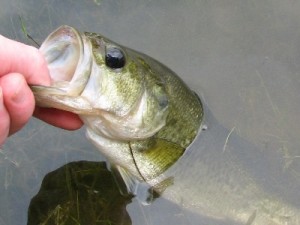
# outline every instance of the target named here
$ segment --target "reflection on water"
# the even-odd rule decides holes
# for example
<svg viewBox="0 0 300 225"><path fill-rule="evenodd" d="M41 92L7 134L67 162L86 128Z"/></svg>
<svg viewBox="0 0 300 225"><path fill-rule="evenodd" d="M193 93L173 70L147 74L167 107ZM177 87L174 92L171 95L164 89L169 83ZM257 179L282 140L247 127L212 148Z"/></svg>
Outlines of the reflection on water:
<svg viewBox="0 0 300 225"><path fill-rule="evenodd" d="M101 0L99 4L92 0L79 1L71 0L62 1L56 0L0 0L1 34L26 43L31 43L23 37L19 16L23 18L29 33L40 43L49 33L62 24L67 24L82 30L98 32L124 45L146 53L164 63L182 77L193 90L200 94L215 116L217 121L229 132L234 128L234 132L260 151L267 163L260 163L259 171L254 167L249 169L259 175L260 171L272 171L266 168L269 164L277 168L271 172L272 177L264 177L265 184L275 184L273 192L282 196L284 201L300 202L299 194L294 190L299 190L300 176L299 140L300 108L299 99L300 81L299 77L300 65L299 41L300 5L299 1L266 0L242 1L231 0L219 1L193 0L182 1L172 0L159 1L147 0L129 0L119 1ZM0 156L0 225L23 225L27 219L27 210L31 199L38 193L43 177L48 173L72 161L84 160L103 161L103 157L99 153L84 137L84 131L68 132L57 129L33 119L28 126L9 140L1 149ZM139 204L136 199L132 199L132 203L128 204L127 209L133 224L145 225L164 224L199 224L199 215L188 212L185 208L161 199L146 207ZM224 145L224 139L212 139L220 146ZM254 161L257 156L249 153L249 157ZM215 159L207 157L208 162ZM206 142L204 146L210 145Z"/></svg>
<svg viewBox="0 0 300 225"><path fill-rule="evenodd" d="M109 225L113 224L124 225L131 225L132 223L126 210L126 206L130 201L133 196L123 196L122 197L111 173L107 168L105 162L93 162L81 161L67 164L48 174L44 178L40 189L36 196L31 201L28 213L28 225L35 225L40 224L49 225L94 224Z"/></svg>

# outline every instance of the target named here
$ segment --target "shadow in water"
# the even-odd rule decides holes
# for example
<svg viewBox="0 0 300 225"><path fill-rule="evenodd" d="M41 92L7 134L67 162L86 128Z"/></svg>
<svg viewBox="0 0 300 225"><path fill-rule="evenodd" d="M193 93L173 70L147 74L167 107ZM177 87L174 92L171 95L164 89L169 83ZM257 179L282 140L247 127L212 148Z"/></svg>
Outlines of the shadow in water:
<svg viewBox="0 0 300 225"><path fill-rule="evenodd" d="M88 225L131 225L136 218L131 218L125 207L131 203L133 196L125 196L120 194L119 188L113 177L112 173L108 170L105 162L78 161L69 163L47 174L44 178L40 189L36 196L31 200L28 212L28 221L27 225ZM161 200L159 210L155 210L149 215L154 217L152 222L142 222L142 224L171 224L179 225L186 224L192 225L196 224L215 225L220 225L220 220L215 219L184 210L179 210L177 205L167 200ZM222 220L221 225L238 225L232 221L226 221ZM179 211L185 215L184 219L177 215ZM147 206L144 213L151 209Z"/></svg>
<svg viewBox="0 0 300 225"><path fill-rule="evenodd" d="M96 162L81 161L77 162L72 162L63 166L56 170L46 175L43 181L40 189L36 196L31 201L28 213L28 225L35 225L39 224L48 225L52 224L61 225L72 225L76 224L81 225L89 224L114 225L128 225L132 224L131 220L126 210L126 205L131 202L132 196L125 196L121 195L112 175L108 169L105 162Z"/></svg>

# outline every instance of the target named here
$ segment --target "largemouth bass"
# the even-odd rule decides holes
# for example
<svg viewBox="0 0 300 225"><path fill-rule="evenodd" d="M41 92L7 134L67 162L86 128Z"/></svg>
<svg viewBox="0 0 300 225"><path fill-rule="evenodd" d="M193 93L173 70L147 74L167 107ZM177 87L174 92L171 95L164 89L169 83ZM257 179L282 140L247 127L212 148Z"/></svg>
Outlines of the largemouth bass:
<svg viewBox="0 0 300 225"><path fill-rule="evenodd" d="M289 201L274 192L270 193L264 184L264 179L257 179L257 168L264 168L264 153L219 125L208 110L203 110L201 101L174 72L150 57L120 45L98 34L86 32L82 33L69 26L62 26L49 35L40 48L47 61L53 84L49 87L37 86L32 87L38 106L52 107L77 113L85 123L87 130L87 136L107 158L124 182L129 192L139 195L139 187L149 186L166 198L202 215L205 219L196 224L290 225L300 224L300 215L298 202ZM200 133L204 113L208 126L208 130ZM265 176L270 176L274 170L260 171ZM258 159L249 158L247 151L252 151ZM216 140L224 140L224 144ZM149 198L145 193L143 198Z"/></svg>
<svg viewBox="0 0 300 225"><path fill-rule="evenodd" d="M186 86L181 79L170 70L150 57L119 45L98 34L85 32L81 33L69 26L63 26L52 32L41 46L40 50L46 58L52 79L52 85L48 87L36 86L32 88L38 105L66 110L79 114L87 127L87 135L118 170L128 185L131 179L133 187L136 179L154 185L158 183L155 179L178 160L197 135L203 116L203 112L201 102L197 95Z"/></svg>

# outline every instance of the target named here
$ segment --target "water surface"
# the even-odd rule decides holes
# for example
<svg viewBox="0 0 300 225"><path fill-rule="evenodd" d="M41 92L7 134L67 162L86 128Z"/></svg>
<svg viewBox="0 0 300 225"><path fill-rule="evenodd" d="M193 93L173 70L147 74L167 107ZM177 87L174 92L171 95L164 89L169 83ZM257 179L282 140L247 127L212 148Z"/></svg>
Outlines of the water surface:
<svg viewBox="0 0 300 225"><path fill-rule="evenodd" d="M299 187L300 179L300 138L300 100L300 44L300 3L296 1L266 0L243 1L231 0L222 1L190 0L179 1L175 0L126 0L118 1L102 0L98 1L88 0L83 1L67 0L63 1L53 0L0 0L1 34L16 40L31 44L23 35L19 18L22 17L31 36L41 43L50 32L62 24L67 24L84 31L98 32L124 45L145 53L157 59L169 67L185 80L188 85L200 95L219 125L229 132L233 132L252 146L266 154L267 165L276 165L280 174L274 173L272 178L265 177L273 180L285 173L292 177L288 185L282 179L278 179L277 186L283 188L293 186L286 195L287 200L292 196L300 202L299 194L293 191ZM10 137L0 153L0 224L7 225L13 224L17 225L26 224L28 207L31 199L38 191L45 175L50 172L69 162L84 160L103 161L101 154L85 138L84 129L74 132L68 132L50 126L33 118L28 125L19 133ZM132 199L132 203L128 205L127 209L133 224L198 224L200 218L165 200L159 199L150 206L144 207L136 199ZM214 141L224 144L224 139ZM280 189L272 191L279 193Z"/></svg>

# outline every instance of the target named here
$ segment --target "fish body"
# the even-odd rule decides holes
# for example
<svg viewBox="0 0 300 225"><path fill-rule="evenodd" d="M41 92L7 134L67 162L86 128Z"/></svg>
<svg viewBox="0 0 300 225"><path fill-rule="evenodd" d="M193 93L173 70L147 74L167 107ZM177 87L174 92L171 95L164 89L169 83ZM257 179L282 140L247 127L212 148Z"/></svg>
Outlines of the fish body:
<svg viewBox="0 0 300 225"><path fill-rule="evenodd" d="M141 181L157 183L154 179L178 160L197 135L203 116L202 104L197 95L187 87L183 81L169 69L160 63L148 56L117 44L98 34L85 32L81 33L72 27L62 26L48 36L40 49L47 61L52 80L52 85L48 87L37 86L32 87L38 105L57 108L77 113L84 122L87 128L87 135L107 158L113 164L127 171L136 178Z"/></svg>
<svg viewBox="0 0 300 225"><path fill-rule="evenodd" d="M200 218L198 223L192 223L190 224L231 225L296 225L300 224L300 203L299 182L295 173L290 173L283 168L284 164L279 164L280 160L280 155L277 160L276 154L259 148L241 137L233 129L229 130L222 126L213 115L213 114L204 103L204 112L207 129L199 134L183 156L177 161L175 165L168 170L164 176L174 176L174 185L169 186L162 195L163 198L170 199L189 211L197 214Z"/></svg>
<svg viewBox="0 0 300 225"><path fill-rule="evenodd" d="M271 166L266 168L267 159L265 153L241 138L234 132L228 131L217 122L208 108L204 109L200 100L175 73L151 57L120 45L96 33L80 32L70 26L62 26L49 35L40 49L47 61L52 81L51 86L32 86L38 106L52 107L77 113L85 123L88 137L107 158L125 182L128 190L135 193L138 184L147 184L164 197L202 216L203 224L258 225L300 225L299 197L292 198L280 195L280 191L271 191L280 188L279 182L266 182L267 178L278 176L278 172ZM203 123L204 113L208 129L200 133ZM287 182L294 182L285 174L281 172L280 177ZM174 178L171 183L169 178ZM198 220L197 225L202 223Z"/></svg>

